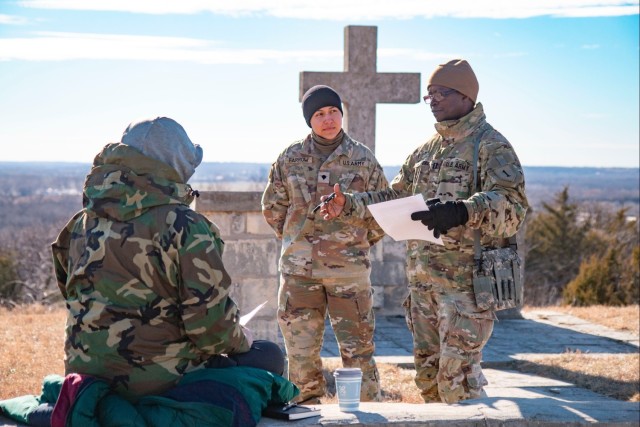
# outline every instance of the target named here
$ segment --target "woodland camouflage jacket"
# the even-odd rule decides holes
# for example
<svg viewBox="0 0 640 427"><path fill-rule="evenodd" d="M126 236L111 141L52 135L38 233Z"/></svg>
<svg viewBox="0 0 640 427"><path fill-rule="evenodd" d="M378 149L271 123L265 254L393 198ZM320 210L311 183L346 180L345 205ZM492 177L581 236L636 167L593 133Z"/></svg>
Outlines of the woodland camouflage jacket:
<svg viewBox="0 0 640 427"><path fill-rule="evenodd" d="M221 261L223 244L216 226L188 207L193 198L191 187L180 182L177 172L165 164L145 156L129 146L116 143L107 145L96 158L84 186L83 209L70 220L52 245L56 277L69 312L66 329L65 356L66 371L92 375L108 379L118 390L131 397L160 392L170 387L186 372L197 369L209 356L248 351L249 344L238 322L238 308L229 295L230 279Z"/></svg>

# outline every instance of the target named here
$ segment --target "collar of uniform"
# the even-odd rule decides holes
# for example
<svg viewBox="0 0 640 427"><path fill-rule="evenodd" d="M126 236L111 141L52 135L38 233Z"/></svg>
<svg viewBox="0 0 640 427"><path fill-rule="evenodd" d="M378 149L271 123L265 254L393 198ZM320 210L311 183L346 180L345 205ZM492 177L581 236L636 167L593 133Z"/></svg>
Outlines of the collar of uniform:
<svg viewBox="0 0 640 427"><path fill-rule="evenodd" d="M345 131L342 143L331 153L327 159L328 160L332 159L338 156L342 155L350 157L354 149L355 145L354 141L352 140ZM314 157L320 157L320 154L314 150L313 145L314 142L311 134L309 134L303 142L301 149L300 154L304 155L308 155Z"/></svg>
<svg viewBox="0 0 640 427"><path fill-rule="evenodd" d="M314 142L313 138L311 133L303 140L302 141L302 145L301 143L299 151L300 150L298 154L307 156L316 157L321 157L319 152L315 151L313 146Z"/></svg>
<svg viewBox="0 0 640 427"><path fill-rule="evenodd" d="M330 157L331 158L343 155L351 158L352 154L355 147L355 143L353 139L345 132L344 137L342 142L334 151Z"/></svg>
<svg viewBox="0 0 640 427"><path fill-rule="evenodd" d="M457 120L452 120L440 122L435 124L435 129L445 140L454 141L462 139L468 136L472 133L486 121L486 117L481 103L477 103L475 108L467 115Z"/></svg>

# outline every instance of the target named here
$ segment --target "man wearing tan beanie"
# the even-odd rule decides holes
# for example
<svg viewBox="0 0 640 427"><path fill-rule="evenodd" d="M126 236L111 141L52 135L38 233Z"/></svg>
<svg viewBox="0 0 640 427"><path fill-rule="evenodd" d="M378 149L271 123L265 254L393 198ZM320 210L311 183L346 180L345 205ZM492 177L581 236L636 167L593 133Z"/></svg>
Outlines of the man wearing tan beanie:
<svg viewBox="0 0 640 427"><path fill-rule="evenodd" d="M514 236L524 221L528 206L525 190L523 170L514 149L504 136L487 123L482 104L476 103L479 90L478 81L469 63L461 58L437 66L429 78L425 100L436 120L436 133L410 155L391 184L391 189L376 192L343 194L337 186L334 190L337 196L322 209L325 219L346 218L356 221L370 216L366 205L419 194L424 197L428 210L412 213L411 218L424 224L436 237L441 237L444 245L421 240L409 240L407 244L407 273L409 284L409 295L404 303L407 323L413 335L416 373L415 381L425 402L440 402L451 403L485 396L483 388L487 383L480 366L483 347L491 336L495 314L493 310L485 308L481 293L474 293L474 277L477 263L474 259L474 231L479 231L481 248L490 249L509 247L509 237ZM474 187L474 162L477 167L477 182Z"/></svg>

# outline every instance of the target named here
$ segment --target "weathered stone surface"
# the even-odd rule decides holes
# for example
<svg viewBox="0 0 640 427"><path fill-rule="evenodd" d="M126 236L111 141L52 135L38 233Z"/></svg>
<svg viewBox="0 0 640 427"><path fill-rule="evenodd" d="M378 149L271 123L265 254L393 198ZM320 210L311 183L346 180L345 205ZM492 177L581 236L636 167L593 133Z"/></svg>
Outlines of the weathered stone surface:
<svg viewBox="0 0 640 427"><path fill-rule="evenodd" d="M246 217L245 213L237 212L213 212L207 217L217 225L220 230L222 239L226 241L231 236L236 236L246 232Z"/></svg>
<svg viewBox="0 0 640 427"><path fill-rule="evenodd" d="M252 234L271 237L275 240L276 238L273 229L269 226L261 212L246 212L246 233Z"/></svg>
<svg viewBox="0 0 640 427"><path fill-rule="evenodd" d="M383 307L384 305L384 301L385 295L383 286L374 286L376 285L372 286L373 290L373 305L375 309L378 309Z"/></svg>
<svg viewBox="0 0 640 427"><path fill-rule="evenodd" d="M405 262L385 262L383 263L372 263L371 282L376 285L395 286L405 286L407 282L405 271Z"/></svg>
<svg viewBox="0 0 640 427"><path fill-rule="evenodd" d="M261 203L262 192L257 192L249 191L245 192L241 191L203 191L198 198L194 201L193 205L196 211L206 214L213 212L228 212L232 211L239 212L261 212Z"/></svg>
<svg viewBox="0 0 640 427"><path fill-rule="evenodd" d="M264 277L269 276L274 277L278 274L277 269L277 258L279 254L275 240L271 239L251 239L241 240L225 239L225 251L223 257L223 261L227 270L234 281L242 282L242 278L251 277Z"/></svg>
<svg viewBox="0 0 640 427"><path fill-rule="evenodd" d="M383 248L384 249L383 256L383 261L394 261L405 262L406 258L406 241L402 241L396 242L391 237L385 236L382 241L384 243Z"/></svg>
<svg viewBox="0 0 640 427"><path fill-rule="evenodd" d="M383 262L384 246L386 237L380 241L373 246L370 250L370 258L371 262Z"/></svg>
<svg viewBox="0 0 640 427"><path fill-rule="evenodd" d="M268 303L255 315L252 322L258 319L275 320L274 314L277 309L277 299L278 285L277 281L272 278L244 278L241 283L234 281L231 293L232 297L239 307L242 315L246 314L265 301Z"/></svg>
<svg viewBox="0 0 640 427"><path fill-rule="evenodd" d="M379 311L380 313L384 313L384 315L404 315L404 311L402 304L407 296L409 292L406 284L391 286L384 286L385 298L384 297L385 304Z"/></svg>

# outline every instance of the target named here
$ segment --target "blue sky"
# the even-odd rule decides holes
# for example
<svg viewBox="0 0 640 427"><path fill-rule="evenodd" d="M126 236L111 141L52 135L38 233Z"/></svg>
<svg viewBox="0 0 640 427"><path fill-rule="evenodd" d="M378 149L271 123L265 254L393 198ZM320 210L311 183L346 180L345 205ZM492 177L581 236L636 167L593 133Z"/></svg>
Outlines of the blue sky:
<svg viewBox="0 0 640 427"><path fill-rule="evenodd" d="M469 61L480 81L479 101L483 103L489 122L512 142L524 166L551 166L639 167L639 1L606 0L469 0L463 1L401 0L346 0L328 3L291 0L185 0L175 1L153 0L0 0L0 161L57 161L90 162L105 143L118 141L127 124L136 118L160 115L172 117L183 125L193 141L204 147L204 161L272 162L284 147L308 134L299 103L299 71L343 71L343 34L346 25L374 25L378 27L378 72L421 72L421 91L426 92L426 80L436 65L461 56ZM376 155L382 165L398 165L434 132L434 119L426 105L422 104L377 104Z"/></svg>

